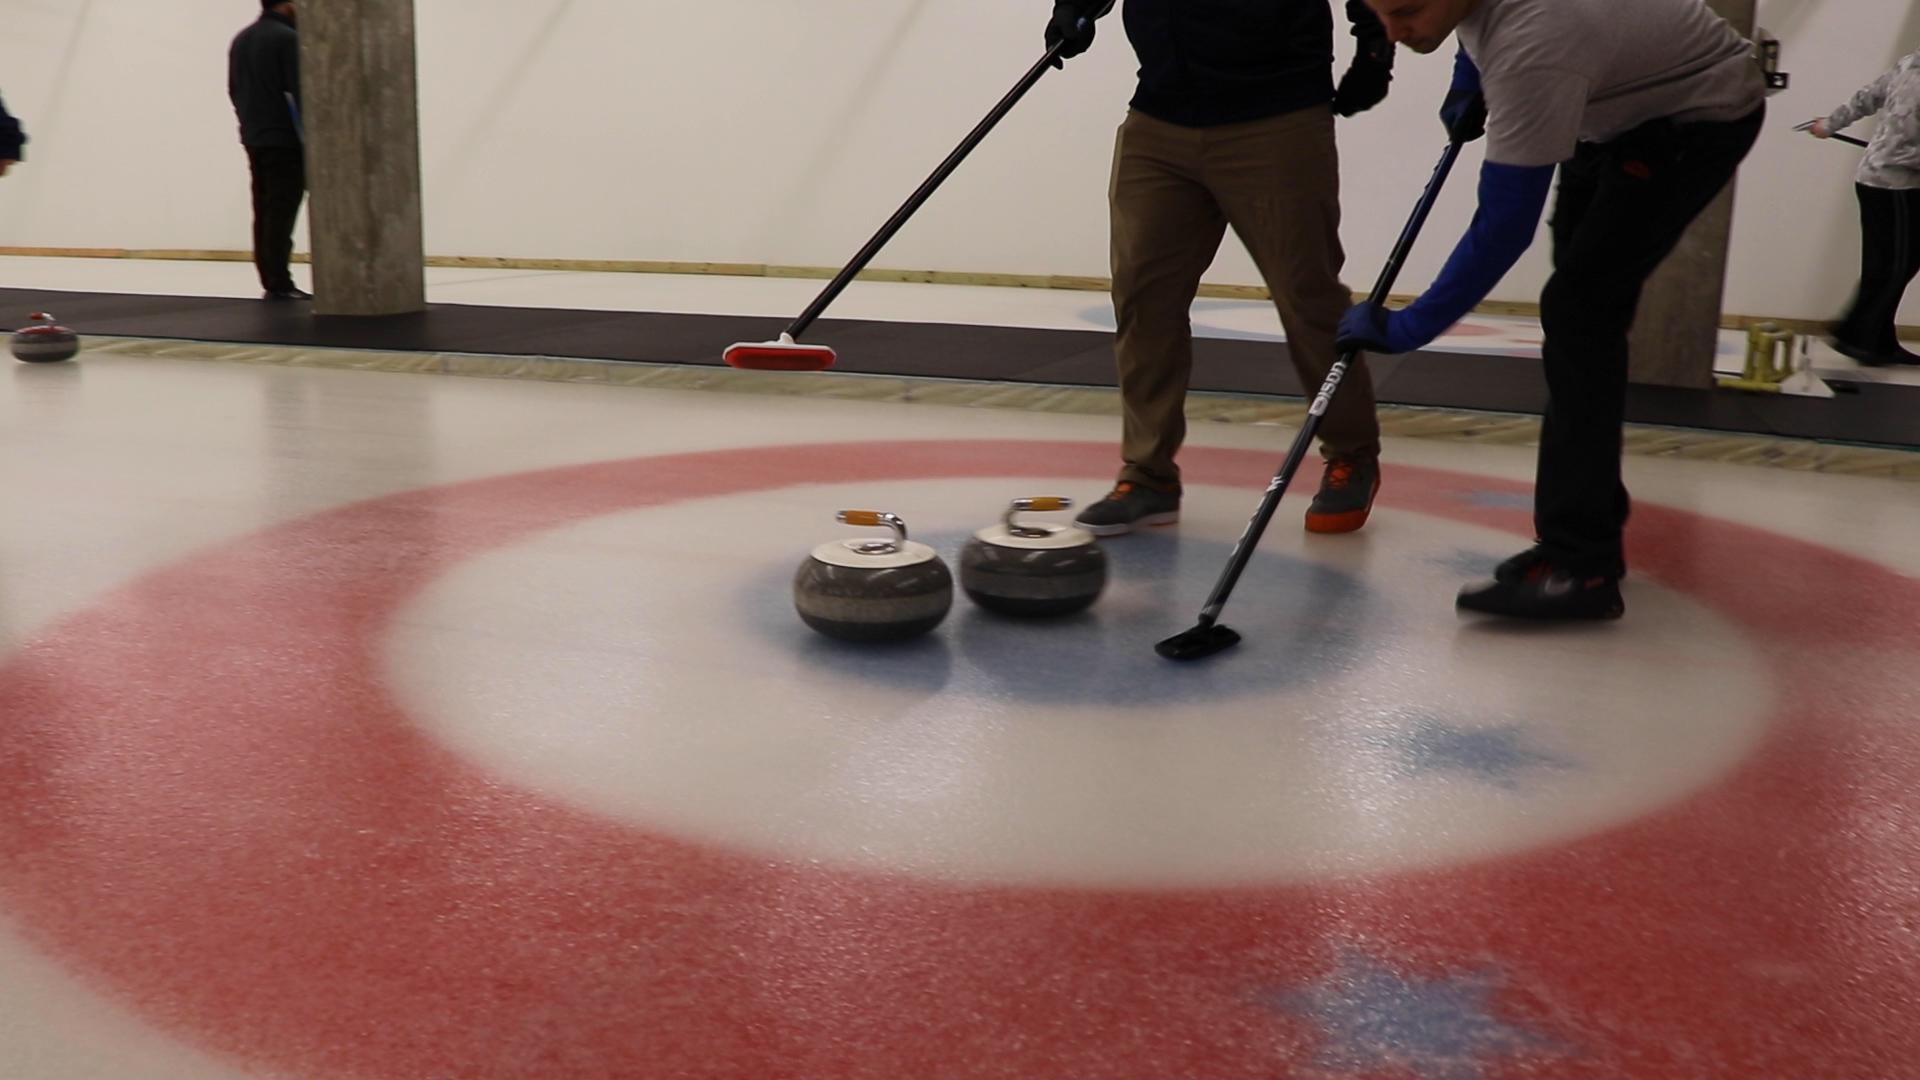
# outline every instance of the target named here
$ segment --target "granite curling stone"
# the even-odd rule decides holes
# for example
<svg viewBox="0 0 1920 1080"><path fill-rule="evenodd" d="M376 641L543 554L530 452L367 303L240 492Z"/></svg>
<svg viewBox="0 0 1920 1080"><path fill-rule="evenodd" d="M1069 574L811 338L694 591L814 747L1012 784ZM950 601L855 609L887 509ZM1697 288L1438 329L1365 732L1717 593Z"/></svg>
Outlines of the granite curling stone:
<svg viewBox="0 0 1920 1080"><path fill-rule="evenodd" d="M965 544L959 559L961 585L969 597L981 607L1003 614L1027 617L1056 617L1081 611L1092 605L1102 593L1107 579L1107 556L1091 533L1074 526L1036 526L1015 521L1016 514L1067 510L1073 503L1065 497L1040 497L1013 500L1001 523L979 531Z"/></svg>
<svg viewBox="0 0 1920 1080"><path fill-rule="evenodd" d="M71 329L58 325L51 314L40 312L31 315L32 325L19 329L12 335L11 348L15 358L26 363L49 363L70 360L79 352L80 344L78 335Z"/></svg>
<svg viewBox="0 0 1920 1080"><path fill-rule="evenodd" d="M893 538L882 540L845 539L820 545L800 564L793 582L794 605L802 620L815 631L832 638L856 642L904 641L930 632L945 618L952 605L953 579L949 569L930 546L909 540L904 521L893 513L849 510L838 513L837 520L848 525L892 528Z"/></svg>

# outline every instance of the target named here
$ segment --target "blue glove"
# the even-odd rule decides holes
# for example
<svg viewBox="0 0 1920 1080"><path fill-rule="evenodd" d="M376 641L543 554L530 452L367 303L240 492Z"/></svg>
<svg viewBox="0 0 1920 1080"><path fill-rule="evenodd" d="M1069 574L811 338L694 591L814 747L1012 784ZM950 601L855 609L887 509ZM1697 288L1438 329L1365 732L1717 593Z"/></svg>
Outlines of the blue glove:
<svg viewBox="0 0 1920 1080"><path fill-rule="evenodd" d="M1343 317L1336 332L1335 349L1341 353L1364 351L1390 355L1412 352L1431 342L1431 338L1423 340L1406 325L1406 320L1396 319L1393 311L1369 302L1353 305Z"/></svg>

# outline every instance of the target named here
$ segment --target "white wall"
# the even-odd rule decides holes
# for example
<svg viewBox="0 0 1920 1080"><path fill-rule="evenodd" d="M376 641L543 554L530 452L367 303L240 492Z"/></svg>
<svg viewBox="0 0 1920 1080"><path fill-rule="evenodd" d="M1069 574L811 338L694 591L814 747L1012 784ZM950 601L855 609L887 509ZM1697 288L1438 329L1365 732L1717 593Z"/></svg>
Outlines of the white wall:
<svg viewBox="0 0 1920 1080"><path fill-rule="evenodd" d="M1038 56L1046 0L744 0L694 5L653 0L418 0L429 252L447 254L838 265ZM0 246L245 249L247 242L245 166L223 90L226 43L257 9L248 0L0 0L0 90L33 135L28 164L0 183ZM1920 18L1906 0L1762 0L1762 22L1784 39L1795 90L1773 99L1770 127L1743 176L1728 311L1819 318L1843 303L1858 271L1850 151L1790 134L1791 123L1828 110L1920 41ZM942 270L1105 275L1105 184L1113 131L1132 87L1133 56L1114 17L1091 53L1048 77L880 258L877 265ZM1342 127L1350 285L1368 285L1443 144L1434 113L1449 59L1404 54L1390 101ZM1467 219L1476 158L1467 159L1401 286L1427 281ZM1495 297L1531 300L1545 276L1544 237ZM1209 280L1257 282L1246 255L1230 243ZM1920 323L1920 295L1902 313Z"/></svg>

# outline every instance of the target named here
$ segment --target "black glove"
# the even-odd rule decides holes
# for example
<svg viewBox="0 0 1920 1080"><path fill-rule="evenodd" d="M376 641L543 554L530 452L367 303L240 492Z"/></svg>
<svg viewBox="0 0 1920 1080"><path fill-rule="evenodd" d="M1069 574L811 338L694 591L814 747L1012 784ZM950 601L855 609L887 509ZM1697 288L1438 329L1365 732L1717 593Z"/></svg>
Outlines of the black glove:
<svg viewBox="0 0 1920 1080"><path fill-rule="evenodd" d="M1056 69L1063 68L1065 59L1073 58L1087 51L1095 39L1095 21L1111 9L1113 0L1059 0L1055 5L1045 33L1045 44L1050 51L1056 43L1066 42L1052 64Z"/></svg>
<svg viewBox="0 0 1920 1080"><path fill-rule="evenodd" d="M1356 47L1353 62L1339 82L1332 103L1333 112L1342 117L1350 117L1378 105L1387 97L1395 56L1395 47L1378 15L1362 0L1347 0L1346 9Z"/></svg>
<svg viewBox="0 0 1920 1080"><path fill-rule="evenodd" d="M1387 96L1392 76L1391 62L1384 63L1363 54L1356 57L1340 81L1332 102L1333 112L1342 117L1349 117L1368 110L1382 102Z"/></svg>
<svg viewBox="0 0 1920 1080"><path fill-rule="evenodd" d="M1450 140L1461 143L1471 142L1484 136L1486 130L1487 110L1484 94L1477 87L1450 90L1444 100L1439 114Z"/></svg>

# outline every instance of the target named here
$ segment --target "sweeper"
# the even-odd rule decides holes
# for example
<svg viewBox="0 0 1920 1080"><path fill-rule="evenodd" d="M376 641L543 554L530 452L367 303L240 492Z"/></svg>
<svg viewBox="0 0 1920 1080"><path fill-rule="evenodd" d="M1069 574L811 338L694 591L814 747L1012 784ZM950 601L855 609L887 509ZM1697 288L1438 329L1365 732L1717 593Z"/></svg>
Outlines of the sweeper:
<svg viewBox="0 0 1920 1080"><path fill-rule="evenodd" d="M1481 302L1532 243L1557 172L1560 192L1551 221L1555 269L1540 298L1544 369L1548 386L1535 495L1536 544L1499 565L1492 580L1462 589L1456 604L1463 611L1530 619L1610 619L1622 616L1623 534L1630 507L1621 465L1630 330L1644 284L1693 221L1724 189L1751 148L1764 119L1766 83L1752 44L1699 0L1369 0L1395 41L1430 54L1457 31L1461 48L1442 117L1454 139L1488 137L1476 215L1436 280L1421 297L1393 312L1375 300L1352 308L1341 324L1341 348L1406 353L1430 343Z"/></svg>

